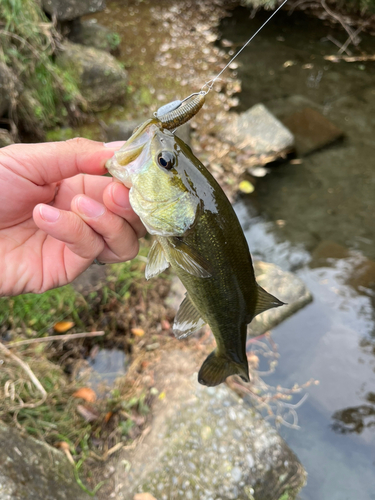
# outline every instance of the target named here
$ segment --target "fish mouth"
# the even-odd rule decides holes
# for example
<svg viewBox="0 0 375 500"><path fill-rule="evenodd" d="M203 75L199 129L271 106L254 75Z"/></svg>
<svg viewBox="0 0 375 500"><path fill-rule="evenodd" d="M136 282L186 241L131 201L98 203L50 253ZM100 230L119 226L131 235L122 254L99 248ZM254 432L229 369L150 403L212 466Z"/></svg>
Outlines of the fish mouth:
<svg viewBox="0 0 375 500"><path fill-rule="evenodd" d="M115 152L113 157L107 161L105 166L112 176L123 183L126 187L131 188L133 184L131 179L132 175L139 168L137 160L145 150L145 146L150 143L150 141L155 133L155 128L151 125L156 125L160 122L155 119L150 119L137 128L132 135L119 150Z"/></svg>

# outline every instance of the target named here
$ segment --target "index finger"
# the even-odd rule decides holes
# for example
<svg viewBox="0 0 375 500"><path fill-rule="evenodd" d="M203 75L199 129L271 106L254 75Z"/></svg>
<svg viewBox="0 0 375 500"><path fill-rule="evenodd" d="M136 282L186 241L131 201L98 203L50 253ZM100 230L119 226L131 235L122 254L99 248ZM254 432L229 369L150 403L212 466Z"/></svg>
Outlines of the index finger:
<svg viewBox="0 0 375 500"><path fill-rule="evenodd" d="M115 150L120 148L123 142L111 143L107 146L103 143L81 138L76 138L65 141L35 144L16 144L0 149L0 163L17 174L40 186L53 183L76 175L82 173L97 175L102 175L106 173L105 162L113 156Z"/></svg>

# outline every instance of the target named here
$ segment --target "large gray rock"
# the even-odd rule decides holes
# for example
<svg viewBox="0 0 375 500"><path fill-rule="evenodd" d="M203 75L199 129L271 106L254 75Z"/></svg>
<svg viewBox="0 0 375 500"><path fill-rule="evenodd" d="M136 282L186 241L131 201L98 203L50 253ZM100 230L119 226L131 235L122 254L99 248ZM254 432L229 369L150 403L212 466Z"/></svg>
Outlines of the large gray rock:
<svg viewBox="0 0 375 500"><path fill-rule="evenodd" d="M254 268L257 281L262 287L285 303L283 306L271 309L264 312L254 318L248 327L248 336L259 336L270 330L285 319L293 314L313 300L312 295L306 287L302 280L292 273L284 271L276 265L260 261L254 261Z"/></svg>
<svg viewBox="0 0 375 500"><path fill-rule="evenodd" d="M79 89L91 108L95 110L102 110L107 108L114 104L123 102L127 91L127 86L128 78L127 73L116 59L111 55L106 52L92 48L85 47L81 45L68 42L64 42L62 49L57 55L56 62L62 69L70 70L75 76Z"/></svg>
<svg viewBox="0 0 375 500"><path fill-rule="evenodd" d="M42 0L42 6L44 10L52 16L55 16L58 21L65 21L74 19L84 15L103 10L106 5L105 0Z"/></svg>
<svg viewBox="0 0 375 500"><path fill-rule="evenodd" d="M86 500L94 498L84 492L78 485L73 474L73 468L63 453L48 445L29 437L22 437L18 430L6 426L0 422L0 500Z"/></svg>
<svg viewBox="0 0 375 500"><path fill-rule="evenodd" d="M70 31L68 36L71 41L82 45L92 47L112 53L117 49L120 42L120 36L116 33L101 25L96 22L96 19L89 19L91 20L83 21L77 20L76 22L72 23Z"/></svg>
<svg viewBox="0 0 375 500"><path fill-rule="evenodd" d="M283 306L271 309L262 313L254 318L248 327L248 335L252 337L262 335L312 301L312 295L306 287L302 280L292 273L284 271L274 264L261 261L254 261L254 269L257 281L262 287L285 303ZM185 288L177 277L172 278L171 292L167 300L168 306L177 311L185 295Z"/></svg>
<svg viewBox="0 0 375 500"><path fill-rule="evenodd" d="M164 352L155 372L155 385L166 397L158 399L153 409L153 419L150 432L134 451L125 451L119 459L116 475L117 486L114 493L117 500L133 500L135 493L148 492L158 500L207 500L212 499L231 500L278 500L283 497L293 500L305 482L306 474L300 462L274 429L255 411L225 385L213 388L207 388L198 384L196 370L197 366L192 354L180 351ZM123 465L128 463L128 473Z"/></svg>
<svg viewBox="0 0 375 500"><path fill-rule="evenodd" d="M291 132L262 104L257 104L245 112L240 114L234 114L220 133L225 140L229 140L239 148L247 150L255 155L276 155L290 151L293 147L294 143L294 138Z"/></svg>

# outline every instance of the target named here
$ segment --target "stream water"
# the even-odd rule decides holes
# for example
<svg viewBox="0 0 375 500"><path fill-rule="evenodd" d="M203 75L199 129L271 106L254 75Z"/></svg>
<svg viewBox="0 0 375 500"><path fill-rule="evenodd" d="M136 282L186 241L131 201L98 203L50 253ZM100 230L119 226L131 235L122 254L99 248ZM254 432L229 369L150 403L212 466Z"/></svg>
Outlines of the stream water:
<svg viewBox="0 0 375 500"><path fill-rule="evenodd" d="M302 158L302 164L284 163L272 169L272 173L258 180L254 194L239 199L235 207L245 231L253 256L299 274L315 297L312 303L273 330L273 337L279 346L280 360L276 372L267 379L268 383L288 387L312 378L318 379L321 384L308 388L309 398L298 410L300 430L280 429L282 435L298 456L308 472L308 483L299 496L303 500L375 500L375 222L375 62L333 63L325 60L324 55L336 54L337 48L326 36L345 42L346 33L306 14L280 12L239 57L238 77L243 81L238 112L262 101L280 120L302 106L317 106L323 114L345 133L345 140ZM123 19L132 22L128 27L131 37L124 31L124 45L136 72L141 72L154 61L146 59L164 34L163 28L140 31L140 14L146 19L149 7L136 1L136 10L128 16L120 2L114 2L112 9L95 15L99 22L119 29ZM220 24L221 36L239 45L243 44L269 14L260 12L251 20L247 9L238 8ZM137 35L148 46L143 59L132 55ZM361 48L370 54L375 53L375 40L367 35L362 36ZM152 93L139 97L140 108L154 98Z"/></svg>
<svg viewBox="0 0 375 500"><path fill-rule="evenodd" d="M258 181L255 194L244 198L235 206L245 231L253 256L276 264L299 275L313 294L315 301L273 330L273 337L279 346L280 360L277 370L266 382L288 386L313 378L319 379L320 385L308 388L309 398L298 410L300 430L279 429L281 434L302 461L308 473L308 483L299 496L304 500L324 500L375 499L375 261L375 141L375 63L330 63L322 56L336 53L337 49L327 38L328 34L344 43L346 34L302 13L288 14L282 11L240 56L238 74L241 81L240 112L261 101L281 119L293 112L294 103L307 99L318 105L327 118L344 131L345 140L305 157L299 165L285 164L274 168L271 174ZM239 8L221 25L222 37L241 44L261 23L265 16L261 13L251 21L247 10ZM367 53L375 53L374 39L363 36L362 47Z"/></svg>

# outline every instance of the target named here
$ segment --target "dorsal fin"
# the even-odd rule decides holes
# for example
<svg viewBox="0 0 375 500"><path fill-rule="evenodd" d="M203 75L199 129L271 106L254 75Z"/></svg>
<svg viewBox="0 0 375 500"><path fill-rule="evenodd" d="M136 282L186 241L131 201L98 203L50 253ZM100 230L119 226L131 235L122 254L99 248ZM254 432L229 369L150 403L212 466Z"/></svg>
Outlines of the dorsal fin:
<svg viewBox="0 0 375 500"><path fill-rule="evenodd" d="M257 299L256 306L254 314L254 317L259 314L271 308L281 306L286 304L284 303L269 293L265 290L257 283Z"/></svg>

